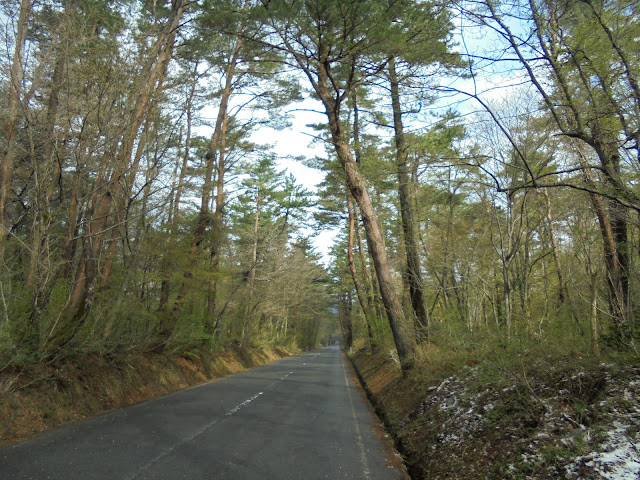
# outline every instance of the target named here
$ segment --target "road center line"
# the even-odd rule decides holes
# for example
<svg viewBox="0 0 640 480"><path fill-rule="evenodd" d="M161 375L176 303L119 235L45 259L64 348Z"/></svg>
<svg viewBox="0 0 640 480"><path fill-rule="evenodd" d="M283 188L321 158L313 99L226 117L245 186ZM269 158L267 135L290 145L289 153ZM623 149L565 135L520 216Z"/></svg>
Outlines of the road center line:
<svg viewBox="0 0 640 480"><path fill-rule="evenodd" d="M175 444L158 455L141 467L133 476L129 477L132 480L136 478L154 464L173 452L177 448L185 444L190 442L210 428L214 426L221 421L224 417L222 418L217 418L205 425L190 436ZM265 392L259 392L243 402L242 402L235 407L225 413L225 417L231 416L263 394Z"/></svg>
<svg viewBox="0 0 640 480"><path fill-rule="evenodd" d="M177 448L185 444L190 442L210 428L214 426L226 417L231 416L263 394L265 391L261 391L244 401L225 413L225 416L217 418L202 427L193 434L182 441L175 444L158 455L137 470L135 474L128 478L131 480L135 480L141 473L145 471L154 464L173 452ZM281 381L285 379L290 375L294 373L295 369L291 371L283 377L271 383L264 388L264 390L268 390ZM360 439L359 428L358 430L358 435ZM365 471L368 472L368 468L367 466ZM370 477L366 474L368 479Z"/></svg>
<svg viewBox="0 0 640 480"><path fill-rule="evenodd" d="M265 392L258 392L258 393L254 395L248 399L239 404L235 407L227 412L226 412L225 416L230 416L232 415L241 409L241 408L250 403L264 393Z"/></svg>
<svg viewBox="0 0 640 480"><path fill-rule="evenodd" d="M137 472L132 476L128 478L131 480L135 480L142 473L150 468L154 464L173 452L177 448L185 444L190 442L210 428L217 424L222 418L217 418L205 425L190 436L186 438L180 442L178 442L162 452L137 470Z"/></svg>

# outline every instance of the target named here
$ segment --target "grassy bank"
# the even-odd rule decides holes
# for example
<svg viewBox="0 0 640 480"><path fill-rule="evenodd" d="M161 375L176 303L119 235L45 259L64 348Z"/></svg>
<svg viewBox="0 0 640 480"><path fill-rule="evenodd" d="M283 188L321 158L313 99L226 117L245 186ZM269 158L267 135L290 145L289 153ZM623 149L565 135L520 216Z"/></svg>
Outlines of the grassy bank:
<svg viewBox="0 0 640 480"><path fill-rule="evenodd" d="M0 444L8 444L67 422L77 420L110 410L128 405L267 363L298 352L290 348L246 346L235 345L218 352L192 350L183 354L152 353L134 353L108 358L98 356L74 358L70 357L56 363L6 367L0 374Z"/></svg>
<svg viewBox="0 0 640 480"><path fill-rule="evenodd" d="M384 420L414 479L464 478L469 479L613 479L636 478L640 473L640 371L636 355L614 356L599 359L576 351L561 354L549 346L535 345L511 349L503 346L488 347L486 342L482 348L456 348L431 345L421 349L419 366L403 379L397 360L389 349L381 348L374 353L364 347L354 351L350 356L378 413Z"/></svg>

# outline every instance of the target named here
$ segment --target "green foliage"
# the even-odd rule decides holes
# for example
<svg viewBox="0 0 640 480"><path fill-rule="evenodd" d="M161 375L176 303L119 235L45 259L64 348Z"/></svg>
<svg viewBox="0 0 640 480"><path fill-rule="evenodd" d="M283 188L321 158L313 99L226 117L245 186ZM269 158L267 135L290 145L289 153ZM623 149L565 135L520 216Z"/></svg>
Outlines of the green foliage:
<svg viewBox="0 0 640 480"><path fill-rule="evenodd" d="M333 154L309 162L327 174L318 192L307 191L277 166L276 154L250 140L251 132L260 127L294 128L282 107L307 96L299 82L318 79L318 71L307 69L307 80L289 70L311 68L323 54L344 137L350 142L382 227L397 293L406 290L406 268L390 122L386 67L391 57L396 62L407 123L406 142L433 348L513 354L548 349L586 355L592 350L588 321L596 304L595 330L605 351L638 349L640 327L637 319L638 265L634 251L639 229L629 212L638 209L637 179L637 86L638 8L631 2L609 2L594 10L589 2L534 2L538 10L508 1L475 3L479 10L464 15L487 14L485 21L504 31L516 14L534 33L519 48L556 47L557 69L541 66L550 75L544 112L528 88L492 105L496 117L460 116L451 111L426 116L422 108L438 99L433 82L467 64L454 49L453 14L446 2L324 0L252 2L232 0L189 3L167 65L157 65L162 77L142 110L137 112L150 70L158 59L177 3L132 0L121 3L85 1L36 3L29 19L13 170L11 174L8 237L1 245L3 298L0 340L2 355L33 359L67 349L103 352L159 346L206 344L213 348L233 340L289 343L312 349L320 337L336 334L336 298L350 298L355 344L368 342L370 328L376 344L386 346L391 338L362 221L358 217L354 253L356 269L373 311L368 325L357 300L346 256L346 232L339 233L327 274L309 240L324 227L345 227L347 215L344 173ZM214 230L211 212L202 222L199 205L209 168L215 185L215 162L211 164L210 109L219 108L229 68L234 68L224 142L219 138L215 161L224 153L222 226ZM603 201L605 215L617 230L616 252L628 251L628 321L620 323L613 312L615 295L608 283L612 273L594 197ZM13 28L6 28L2 59L12 59ZM3 60L2 92L10 91L9 63ZM577 145L561 136L569 127L583 143ZM333 135L325 125L316 125L320 142ZM5 22L16 21L12 6L4 2ZM201 223L206 231L194 248L194 229ZM122 159L126 131L134 151ZM219 244L219 250L215 267L211 250ZM412 314L405 294L405 314ZM619 157L603 155L613 148ZM550 188L566 183L573 189Z"/></svg>

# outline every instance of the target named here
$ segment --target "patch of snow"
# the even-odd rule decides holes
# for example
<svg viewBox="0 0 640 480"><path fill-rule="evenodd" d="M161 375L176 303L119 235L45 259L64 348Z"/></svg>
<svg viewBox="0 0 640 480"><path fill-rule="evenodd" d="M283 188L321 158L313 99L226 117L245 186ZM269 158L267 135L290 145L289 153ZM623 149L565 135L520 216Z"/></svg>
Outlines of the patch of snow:
<svg viewBox="0 0 640 480"><path fill-rule="evenodd" d="M603 451L593 455L595 456L585 465L590 466L606 479L614 480L618 480L634 478L640 478L640 442L633 440L627 436L628 425L625 425L619 422L613 422L614 430L608 433L609 438L603 445Z"/></svg>
<svg viewBox="0 0 640 480"><path fill-rule="evenodd" d="M394 362L399 365L400 363L399 358L397 354L397 352L395 348L389 350L389 356L393 362Z"/></svg>
<svg viewBox="0 0 640 480"><path fill-rule="evenodd" d="M577 466L581 463L597 472L601 478L608 480L624 480L640 478L640 440L637 435L633 439L628 433L629 425L616 421L612 425L613 429L607 435L608 439L601 445L600 450L578 458L573 462L565 467L566 471L570 475L576 471Z"/></svg>
<svg viewBox="0 0 640 480"><path fill-rule="evenodd" d="M626 388L623 393L623 398L627 401L631 402L634 398L634 394L628 390Z"/></svg>

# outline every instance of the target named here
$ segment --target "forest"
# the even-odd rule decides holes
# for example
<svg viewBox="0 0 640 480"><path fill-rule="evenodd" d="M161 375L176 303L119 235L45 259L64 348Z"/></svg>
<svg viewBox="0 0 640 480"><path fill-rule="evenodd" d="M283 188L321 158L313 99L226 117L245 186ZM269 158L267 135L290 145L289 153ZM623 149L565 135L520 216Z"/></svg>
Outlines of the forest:
<svg viewBox="0 0 640 480"><path fill-rule="evenodd" d="M340 334L346 348L390 349L405 373L426 360L432 348L481 348L486 345L523 350L531 346L598 357L605 352L637 352L639 338L640 168L640 4L631 0L476 0L472 1L286 0L2 0L0 78L2 110L0 196L0 360L3 366L51 361L68 355L220 348L232 343L261 343L312 348ZM284 135L299 128L286 113L306 99L314 101L324 121L314 124L313 144L323 146L324 155L298 158L324 178L315 192L280 167L275 150L252 140L252 133L268 127ZM339 229L327 264L314 246L314 235L326 228Z"/></svg>

